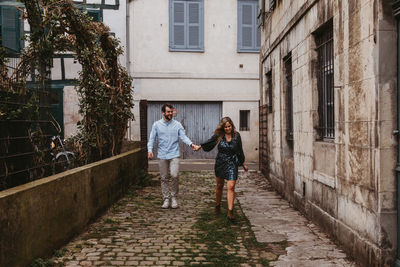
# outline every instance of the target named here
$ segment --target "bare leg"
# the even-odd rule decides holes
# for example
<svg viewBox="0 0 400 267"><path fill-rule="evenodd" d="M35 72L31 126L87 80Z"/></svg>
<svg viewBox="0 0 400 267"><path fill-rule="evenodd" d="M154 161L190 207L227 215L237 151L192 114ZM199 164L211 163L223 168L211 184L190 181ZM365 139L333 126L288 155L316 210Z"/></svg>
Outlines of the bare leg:
<svg viewBox="0 0 400 267"><path fill-rule="evenodd" d="M229 180L227 183L228 190L227 192L228 210L233 210L234 200L235 194L234 190L235 188L236 180Z"/></svg>
<svg viewBox="0 0 400 267"><path fill-rule="evenodd" d="M222 178L218 178L217 176L216 181L216 206L219 206L221 204L221 200L223 191L224 183L224 179Z"/></svg>

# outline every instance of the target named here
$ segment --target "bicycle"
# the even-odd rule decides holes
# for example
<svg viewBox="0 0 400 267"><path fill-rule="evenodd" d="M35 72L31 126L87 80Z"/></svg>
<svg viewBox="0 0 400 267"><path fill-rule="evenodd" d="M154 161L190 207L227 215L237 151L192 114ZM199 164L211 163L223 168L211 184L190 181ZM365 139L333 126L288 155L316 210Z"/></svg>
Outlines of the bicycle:
<svg viewBox="0 0 400 267"><path fill-rule="evenodd" d="M51 120L52 121L50 121L56 130L58 134L54 136L51 137L50 149L50 153L52 157L53 173L57 173L65 171L71 168L74 158L74 153L66 150L65 148L64 141L60 136L61 132L61 128L59 124L52 114L50 114Z"/></svg>

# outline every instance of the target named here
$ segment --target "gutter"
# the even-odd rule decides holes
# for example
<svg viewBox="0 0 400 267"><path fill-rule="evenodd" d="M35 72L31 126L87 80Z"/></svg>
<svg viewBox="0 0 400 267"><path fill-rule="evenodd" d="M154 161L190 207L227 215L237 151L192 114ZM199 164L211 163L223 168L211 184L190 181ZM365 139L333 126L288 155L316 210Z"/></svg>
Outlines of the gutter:
<svg viewBox="0 0 400 267"><path fill-rule="evenodd" d="M393 13L397 21L397 32L398 36L397 51L397 128L400 129L400 70L399 66L400 62L400 0L394 0L392 4ZM400 267L400 137L399 130L397 130L393 133L397 133L398 146L397 151L398 156L397 157L397 162L395 172L396 172L397 188L397 253L395 265L396 267Z"/></svg>

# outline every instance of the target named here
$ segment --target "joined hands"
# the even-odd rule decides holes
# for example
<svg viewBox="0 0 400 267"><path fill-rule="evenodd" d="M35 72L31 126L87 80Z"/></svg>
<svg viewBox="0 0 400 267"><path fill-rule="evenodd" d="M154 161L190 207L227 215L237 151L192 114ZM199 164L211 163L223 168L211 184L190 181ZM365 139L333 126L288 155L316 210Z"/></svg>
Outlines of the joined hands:
<svg viewBox="0 0 400 267"><path fill-rule="evenodd" d="M192 144L192 149L193 151L197 151L201 149L201 145L198 145Z"/></svg>

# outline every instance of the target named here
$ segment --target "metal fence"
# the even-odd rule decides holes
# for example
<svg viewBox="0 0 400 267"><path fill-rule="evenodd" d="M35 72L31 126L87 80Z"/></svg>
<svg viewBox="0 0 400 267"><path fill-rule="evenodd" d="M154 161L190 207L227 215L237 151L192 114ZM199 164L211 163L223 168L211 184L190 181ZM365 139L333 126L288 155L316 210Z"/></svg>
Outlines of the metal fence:
<svg viewBox="0 0 400 267"><path fill-rule="evenodd" d="M30 181L50 175L52 172L52 158L50 154L50 145L52 136L57 134L50 119L51 107L49 103L49 92L45 90L39 91L32 89L26 89L24 93L18 93L10 91L0 91L0 190L13 187Z"/></svg>

